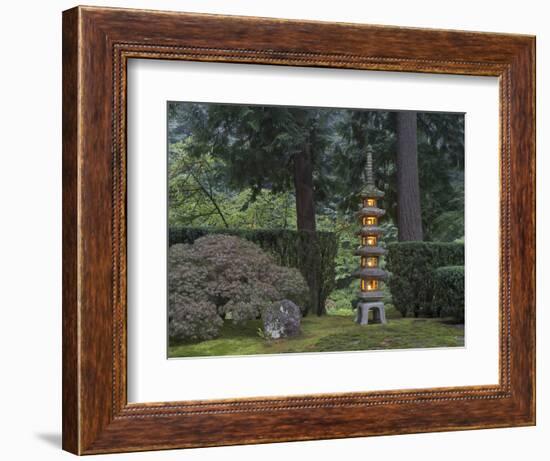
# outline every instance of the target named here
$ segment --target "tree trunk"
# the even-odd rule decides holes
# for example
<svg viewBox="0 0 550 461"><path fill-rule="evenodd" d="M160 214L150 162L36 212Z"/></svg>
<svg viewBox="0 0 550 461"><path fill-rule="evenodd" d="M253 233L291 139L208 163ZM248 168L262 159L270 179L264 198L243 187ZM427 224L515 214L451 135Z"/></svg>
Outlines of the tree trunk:
<svg viewBox="0 0 550 461"><path fill-rule="evenodd" d="M298 230L309 231L315 232L316 228L315 209L313 182L313 168L310 147L308 143L301 153L297 154L294 159L294 182L296 198L297 226Z"/></svg>
<svg viewBox="0 0 550 461"><path fill-rule="evenodd" d="M302 152L296 155L294 159L294 182L296 198L297 226L298 230L312 233L311 240L315 239L316 224L313 179L313 167L310 144L306 144ZM312 242L311 249L309 254L308 273L304 274L310 291L310 308L319 316L326 314L325 306L321 301L320 293L321 289L319 282L320 258L319 249L316 242Z"/></svg>
<svg viewBox="0 0 550 461"><path fill-rule="evenodd" d="M423 241L423 236L421 216L420 194L418 172L417 147L417 112L397 112L397 209L398 241Z"/></svg>

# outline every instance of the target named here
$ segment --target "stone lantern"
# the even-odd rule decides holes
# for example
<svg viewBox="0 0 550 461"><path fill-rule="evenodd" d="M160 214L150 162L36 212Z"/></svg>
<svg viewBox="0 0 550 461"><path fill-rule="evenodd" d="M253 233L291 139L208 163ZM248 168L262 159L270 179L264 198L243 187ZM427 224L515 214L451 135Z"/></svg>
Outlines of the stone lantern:
<svg viewBox="0 0 550 461"><path fill-rule="evenodd" d="M358 234L360 238L360 245L355 253L360 259L360 268L355 274L360 280L360 289L358 297L356 322L362 325L367 325L369 321L369 311L373 312L373 323L386 323L383 295L381 284L387 279L387 273L380 268L380 259L386 250L378 245L383 230L378 226L380 218L385 215L385 210L379 208L379 201L384 197L384 193L375 187L373 176L372 155L372 149L369 145L366 150L367 156L365 175L366 184L360 192L361 203L358 215L360 220L361 228Z"/></svg>

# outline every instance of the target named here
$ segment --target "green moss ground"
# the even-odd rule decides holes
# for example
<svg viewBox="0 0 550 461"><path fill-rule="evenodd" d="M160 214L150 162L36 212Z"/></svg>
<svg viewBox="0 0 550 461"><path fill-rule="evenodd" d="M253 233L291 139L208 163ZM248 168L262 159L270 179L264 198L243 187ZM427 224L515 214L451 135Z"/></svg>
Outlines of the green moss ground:
<svg viewBox="0 0 550 461"><path fill-rule="evenodd" d="M322 317L308 316L302 319L302 334L296 338L268 341L259 336L258 331L261 327L261 320L251 321L243 325L237 326L226 320L220 338L193 344L176 344L169 347L168 354L170 358L181 357L267 354L311 352L348 351L383 349L426 348L437 347L452 347L464 345L464 325L454 325L440 319L428 319L400 318L392 307L388 311L389 322L385 325L376 324L361 326L354 323L352 314L342 315L340 311Z"/></svg>

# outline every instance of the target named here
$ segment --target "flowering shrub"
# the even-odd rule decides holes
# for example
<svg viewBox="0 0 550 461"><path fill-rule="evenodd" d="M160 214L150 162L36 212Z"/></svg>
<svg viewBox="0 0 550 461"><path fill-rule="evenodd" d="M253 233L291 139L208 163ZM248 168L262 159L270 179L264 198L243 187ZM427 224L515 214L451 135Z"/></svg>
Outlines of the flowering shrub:
<svg viewBox="0 0 550 461"><path fill-rule="evenodd" d="M169 291L170 295L169 314L170 323L180 324L186 316L196 309L188 307L194 302L196 306L201 306L210 312L212 305L220 318L230 318L235 322L242 322L260 317L263 309L272 303L284 299L290 299L302 307L308 298L308 288L302 275L297 269L278 266L270 255L261 250L256 244L237 237L218 234L213 234L199 238L192 244L176 244L171 246L169 252ZM202 336L211 334L214 328L199 327L200 322L210 321L211 315L193 316L193 334ZM182 334L179 327L180 338L192 339L192 333Z"/></svg>

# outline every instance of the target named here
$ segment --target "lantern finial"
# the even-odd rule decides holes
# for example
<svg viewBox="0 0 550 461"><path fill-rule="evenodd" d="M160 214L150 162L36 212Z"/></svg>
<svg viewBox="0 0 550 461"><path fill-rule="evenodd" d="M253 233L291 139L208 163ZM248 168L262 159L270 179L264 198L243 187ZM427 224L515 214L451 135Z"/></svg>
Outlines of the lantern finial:
<svg viewBox="0 0 550 461"><path fill-rule="evenodd" d="M373 148L369 145L367 145L366 150L367 157L365 174L366 176L366 183L367 187L374 187L373 169L372 158Z"/></svg>
<svg viewBox="0 0 550 461"><path fill-rule="evenodd" d="M374 178L373 163L373 148L369 145L367 145L366 150L366 163L364 173L364 185L360 191L359 190L359 195L365 197L378 198L382 198L385 194L375 186Z"/></svg>

